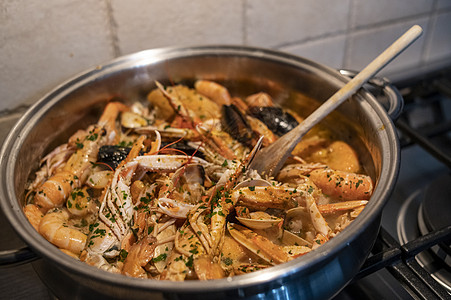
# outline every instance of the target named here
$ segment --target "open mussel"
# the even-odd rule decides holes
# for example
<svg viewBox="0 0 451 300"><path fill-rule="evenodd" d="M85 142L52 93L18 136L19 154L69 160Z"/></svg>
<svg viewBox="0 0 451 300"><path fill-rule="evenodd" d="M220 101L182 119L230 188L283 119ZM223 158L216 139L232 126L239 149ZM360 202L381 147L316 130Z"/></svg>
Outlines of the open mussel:
<svg viewBox="0 0 451 300"><path fill-rule="evenodd" d="M298 125L297 121L292 115L278 107L273 107L269 106L261 107L255 106L253 107L249 107L247 113L263 122L275 135L281 136L292 130L292 129Z"/></svg>

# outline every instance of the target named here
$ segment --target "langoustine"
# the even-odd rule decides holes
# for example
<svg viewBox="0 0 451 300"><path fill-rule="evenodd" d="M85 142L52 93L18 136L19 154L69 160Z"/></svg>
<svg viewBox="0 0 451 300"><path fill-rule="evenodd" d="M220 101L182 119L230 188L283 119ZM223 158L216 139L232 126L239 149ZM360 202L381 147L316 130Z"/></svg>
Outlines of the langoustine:
<svg viewBox="0 0 451 300"><path fill-rule="evenodd" d="M252 272L294 259L316 249L343 230L364 208L372 195L373 181L369 176L362 174L358 157L352 147L343 141L311 136L275 178L262 178L255 171L247 169L248 162L261 145L267 146L292 127L302 118L277 106L270 95L261 92L242 99L231 96L226 88L214 82L203 80L195 83L195 90L185 86L165 87L158 83L156 89L149 94L149 106L135 104L131 108L119 103L109 103L98 123L74 135L67 143L50 153L36 181L29 186L30 203L24 207L24 213L39 233L64 252L102 270L142 278L166 280L210 280ZM115 164L108 164L96 154L109 150L105 145L122 150ZM265 123L268 116L277 117L279 123ZM344 162L339 160L340 154L347 157ZM207 103L208 111L202 107L203 100ZM115 120L121 118L120 128ZM191 147L189 155L186 151L186 146Z"/></svg>

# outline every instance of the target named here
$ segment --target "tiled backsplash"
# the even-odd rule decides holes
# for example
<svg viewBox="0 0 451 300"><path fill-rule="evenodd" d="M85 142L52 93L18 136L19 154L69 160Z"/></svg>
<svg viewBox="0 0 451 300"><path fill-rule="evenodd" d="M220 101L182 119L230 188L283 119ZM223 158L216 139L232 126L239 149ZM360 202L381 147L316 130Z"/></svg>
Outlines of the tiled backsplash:
<svg viewBox="0 0 451 300"><path fill-rule="evenodd" d="M397 78L410 75L414 72L436 68L442 65L451 65L451 1L447 0L315 0L218 0L214 1L200 0L81 0L0 0L0 112L6 112L25 104L31 104L59 83L86 69L122 55L150 48L207 44L230 44L266 47L293 53L334 67L359 70L413 24L420 24L425 31L423 36L383 71L384 75Z"/></svg>

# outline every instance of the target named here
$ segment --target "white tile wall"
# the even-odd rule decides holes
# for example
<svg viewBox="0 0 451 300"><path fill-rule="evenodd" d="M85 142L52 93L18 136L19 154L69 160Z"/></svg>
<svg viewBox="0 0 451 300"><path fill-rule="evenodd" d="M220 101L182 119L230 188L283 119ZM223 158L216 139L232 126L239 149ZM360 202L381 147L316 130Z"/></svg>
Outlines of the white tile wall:
<svg viewBox="0 0 451 300"><path fill-rule="evenodd" d="M379 0L375 1L369 0L353 0L354 2L355 11L353 25L355 27L364 26L391 21L424 14L431 12L434 2L430 0Z"/></svg>
<svg viewBox="0 0 451 300"><path fill-rule="evenodd" d="M248 0L246 8L246 42L252 45L268 47L274 47L306 40L313 37L343 32L347 28L350 4L350 0L337 0L333 1L325 0L318 0L314 1L304 0Z"/></svg>
<svg viewBox="0 0 451 300"><path fill-rule="evenodd" d="M438 0L437 3L438 1L437 7L438 9L451 8L451 1L447 0Z"/></svg>
<svg viewBox="0 0 451 300"><path fill-rule="evenodd" d="M80 1L62 1L58 0L36 1L2 1L0 3L0 111L17 106L22 103L35 101L37 97L45 93L53 87L74 74L80 72L93 65L112 58L113 54L109 40L109 29L104 7L105 3L94 0Z"/></svg>
<svg viewBox="0 0 451 300"><path fill-rule="evenodd" d="M430 33L431 37L428 46L426 56L426 61L430 62L436 60L444 59L450 56L451 48L451 11L447 11L449 12L439 13L432 18L432 24L433 28Z"/></svg>
<svg viewBox="0 0 451 300"><path fill-rule="evenodd" d="M239 0L218 0L214 1L158 0L111 0L115 23L117 24L117 34L122 55L140 50L159 47L204 44L243 44L243 2Z"/></svg>
<svg viewBox="0 0 451 300"><path fill-rule="evenodd" d="M369 62L379 54L400 36L412 26L416 24L420 25L424 31L428 31L427 18L417 20L406 23L393 24L356 32L350 35L349 45L345 67L349 69L359 70L366 66ZM380 74L388 74L391 72L398 71L410 66L414 65L421 60L423 46L425 39L425 34L407 49L392 61Z"/></svg>
<svg viewBox="0 0 451 300"><path fill-rule="evenodd" d="M383 75L396 76L443 65L451 65L451 0L315 0L219 0L215 1L201 0L87 0L83 1L69 0L0 0L0 112L33 102L53 87L77 73L117 56L149 48L168 46L206 44L240 44L273 48L303 56L336 68L348 67L359 70L412 24L421 24L425 30L423 37L384 70Z"/></svg>
<svg viewBox="0 0 451 300"><path fill-rule="evenodd" d="M340 34L340 35L309 41L304 43L291 46L281 47L280 50L304 57L329 66L331 67L338 68L342 67L346 48L346 34Z"/></svg>

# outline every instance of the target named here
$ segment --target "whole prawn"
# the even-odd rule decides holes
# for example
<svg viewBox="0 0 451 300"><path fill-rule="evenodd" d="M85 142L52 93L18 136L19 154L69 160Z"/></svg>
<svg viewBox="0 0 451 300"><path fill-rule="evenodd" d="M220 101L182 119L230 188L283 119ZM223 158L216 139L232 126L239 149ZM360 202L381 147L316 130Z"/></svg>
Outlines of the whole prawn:
<svg viewBox="0 0 451 300"><path fill-rule="evenodd" d="M127 106L118 102L110 102L105 109L97 124L90 127L84 134L83 138L77 138L76 144L77 149L70 157L64 166L58 171L44 182L41 186L36 189L36 193L34 199L34 204L38 206L43 213L53 208L62 206L70 194L73 189L82 185L85 179L92 162L95 162L99 148L103 145L113 143L117 136L115 125L115 120L120 112L128 110Z"/></svg>
<svg viewBox="0 0 451 300"><path fill-rule="evenodd" d="M69 212L65 209L57 209L46 214L42 219L39 226L39 233L44 237L50 242L55 245L61 249L67 250L75 254L80 254L84 247L86 242L87 236L78 230L70 227L66 224L69 219Z"/></svg>

